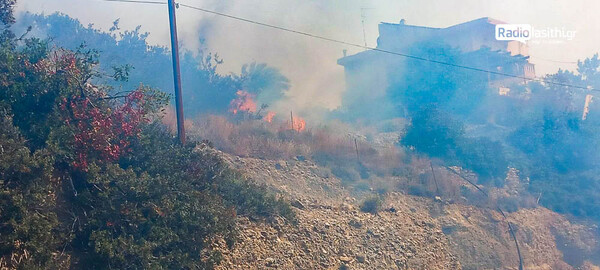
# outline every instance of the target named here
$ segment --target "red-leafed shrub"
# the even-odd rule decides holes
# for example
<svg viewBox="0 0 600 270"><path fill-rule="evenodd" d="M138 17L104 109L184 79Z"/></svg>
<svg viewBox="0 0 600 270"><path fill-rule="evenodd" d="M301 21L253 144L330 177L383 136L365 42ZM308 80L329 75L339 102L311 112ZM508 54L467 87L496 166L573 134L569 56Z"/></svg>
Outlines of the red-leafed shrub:
<svg viewBox="0 0 600 270"><path fill-rule="evenodd" d="M112 162L116 161L129 150L130 140L139 136L142 124L147 123L149 119L145 105L149 98L142 87L124 96L124 103L111 109L103 109L96 106L90 98L86 97L70 98L72 99L63 98L60 105L62 113L61 118L73 133L74 159L71 164L78 169L86 172L91 159L101 162Z"/></svg>

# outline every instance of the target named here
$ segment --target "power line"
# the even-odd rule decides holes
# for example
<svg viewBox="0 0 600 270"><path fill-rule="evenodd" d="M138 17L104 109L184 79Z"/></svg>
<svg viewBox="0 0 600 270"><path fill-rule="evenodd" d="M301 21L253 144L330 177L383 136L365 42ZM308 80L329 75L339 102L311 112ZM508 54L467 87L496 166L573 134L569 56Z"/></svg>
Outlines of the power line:
<svg viewBox="0 0 600 270"><path fill-rule="evenodd" d="M600 92L600 89L596 89L591 87L574 85L566 83L557 82L539 78L532 78L485 69L451 63L402 53L387 50L353 43L345 41L309 33L279 26L256 21L232 15L181 3L177 3L180 6L203 12L228 18L253 24L274 29L296 34L340 44L374 51L394 55L416 60L424 61L457 68L508 77L520 79L528 81L532 81L560 86ZM101 0L103 1L118 2L140 3L167 4L163 2L158 2L138 0Z"/></svg>
<svg viewBox="0 0 600 270"><path fill-rule="evenodd" d="M505 213L501 208L500 206L496 206L496 208L504 218L507 222L509 232L514 241L516 247L517 253L519 260L519 270L523 270L523 259L521 254L520 247L517 240L515 232L511 223L508 219ZM450 167L446 166L444 166L445 168L467 182L473 186L479 191L485 195L488 199L490 198L489 194L477 185L455 170ZM432 172L433 174L433 167L431 167Z"/></svg>
<svg viewBox="0 0 600 270"><path fill-rule="evenodd" d="M257 25L279 30L306 36L331 42L355 47L399 56L411 59L430 62L443 65L475 71L508 77L516 78L530 81L534 81L556 85L594 91L600 91L600 89L596 89L584 86L580 86L537 78L532 78L489 70L468 66L455 64L427 58L387 50L353 43L313 34L292 29L265 23L227 14L202 8L181 3L178 5L188 8L200 11L241 21Z"/></svg>

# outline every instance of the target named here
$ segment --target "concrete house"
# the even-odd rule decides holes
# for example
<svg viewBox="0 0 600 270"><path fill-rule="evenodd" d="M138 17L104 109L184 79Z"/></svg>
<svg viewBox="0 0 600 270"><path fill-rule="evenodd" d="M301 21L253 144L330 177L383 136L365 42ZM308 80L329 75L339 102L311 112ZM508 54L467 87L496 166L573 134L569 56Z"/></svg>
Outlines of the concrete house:
<svg viewBox="0 0 600 270"><path fill-rule="evenodd" d="M378 49L402 53L415 44L428 42L443 43L466 53L476 53L482 49L486 49L503 57L503 61L496 63L492 60L488 61L482 61L482 68L529 78L535 78L535 66L528 61L529 52L527 45L518 41L500 41L495 39L495 26L504 22L486 17L444 28L439 28L411 25L402 20L398 23L380 23L377 44ZM338 64L343 66L345 70L347 91L351 94L344 95L344 103L351 104L358 102L375 102L384 95L389 83L388 70L396 68L406 59L402 57L369 50L352 55L346 56L338 60ZM511 84L522 82L524 80L502 76L494 75L489 78L490 86L498 91L499 95L509 95Z"/></svg>

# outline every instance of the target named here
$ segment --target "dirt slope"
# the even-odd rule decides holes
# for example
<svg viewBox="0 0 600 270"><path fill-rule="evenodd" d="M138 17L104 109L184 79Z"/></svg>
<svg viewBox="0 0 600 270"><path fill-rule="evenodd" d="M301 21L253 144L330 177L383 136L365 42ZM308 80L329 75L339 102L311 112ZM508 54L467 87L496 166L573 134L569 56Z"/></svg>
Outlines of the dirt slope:
<svg viewBox="0 0 600 270"><path fill-rule="evenodd" d="M327 169L319 167L309 160L273 161L237 157L223 154L224 158L234 167L242 171L249 179L266 185L291 201L300 223L291 226L280 220L273 225L241 219L241 242L231 251L226 251L221 269L518 269L518 257L505 220L498 212L462 204L456 204L398 193L389 194L384 204L385 210L376 215L358 212L359 199L353 197ZM540 207L533 209L523 209L509 215L508 219L515 225L523 256L525 269L600 269L589 258L599 258L597 228L572 223L564 217L545 208Z"/></svg>

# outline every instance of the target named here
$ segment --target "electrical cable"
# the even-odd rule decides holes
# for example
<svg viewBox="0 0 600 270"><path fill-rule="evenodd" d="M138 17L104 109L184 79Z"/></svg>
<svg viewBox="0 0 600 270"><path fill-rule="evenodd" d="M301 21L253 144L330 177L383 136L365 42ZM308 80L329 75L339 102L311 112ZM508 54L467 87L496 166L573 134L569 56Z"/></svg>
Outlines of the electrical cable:
<svg viewBox="0 0 600 270"><path fill-rule="evenodd" d="M181 3L177 3L177 5L187 8L244 22L300 35L331 42L354 47L403 57L416 60L425 61L442 65L474 71L497 75L506 77L510 77L528 81L532 81L560 86L586 90L593 91L600 91L600 89L596 89L589 86L581 86L538 78L533 78L484 69L470 66L456 64L407 54L396 52L375 47L367 46L327 37L292 29L240 17L198 7ZM166 2L161 2L138 0L101 0L99 1L114 2L134 3L155 4L166 4ZM563 62L543 59L543 60L561 63ZM565 62L564 63L572 63L570 62Z"/></svg>
<svg viewBox="0 0 600 270"><path fill-rule="evenodd" d="M181 3L179 3L180 6L196 10L203 12L233 19L257 25L279 30L314 38L336 43L355 47L379 52L403 57L416 60L425 61L448 66L497 75L521 79L529 81L534 81L561 86L594 91L600 91L600 89L595 89L588 86L580 86L537 78L533 78L484 69L468 66L450 63L428 58L411 55L387 50L353 43L322 36L274 25L256 21L240 17L227 14L206 9ZM116 2L121 0L112 0Z"/></svg>

